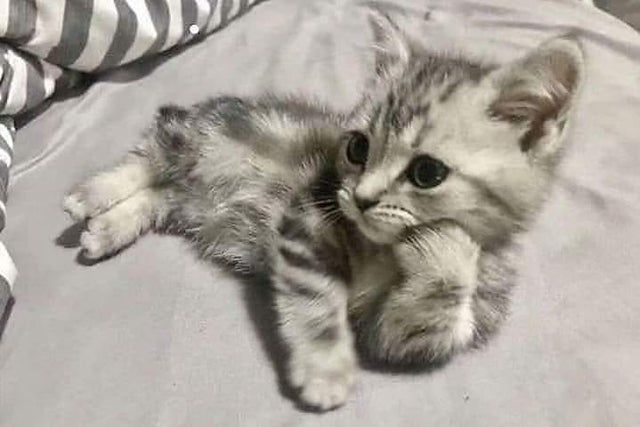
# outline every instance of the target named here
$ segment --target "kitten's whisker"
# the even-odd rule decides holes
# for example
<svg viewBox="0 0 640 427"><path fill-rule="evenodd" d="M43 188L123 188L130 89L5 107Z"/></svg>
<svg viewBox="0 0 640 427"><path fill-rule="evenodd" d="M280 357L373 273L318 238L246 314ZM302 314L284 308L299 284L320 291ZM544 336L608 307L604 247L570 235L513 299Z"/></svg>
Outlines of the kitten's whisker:
<svg viewBox="0 0 640 427"><path fill-rule="evenodd" d="M321 206L327 204L333 203L333 199L329 198L325 198L327 199L318 199L300 203L299 206L303 208L316 207Z"/></svg>
<svg viewBox="0 0 640 427"><path fill-rule="evenodd" d="M319 226L324 230L336 224L341 218L341 211L338 209L334 209L324 213L320 218L320 222Z"/></svg>

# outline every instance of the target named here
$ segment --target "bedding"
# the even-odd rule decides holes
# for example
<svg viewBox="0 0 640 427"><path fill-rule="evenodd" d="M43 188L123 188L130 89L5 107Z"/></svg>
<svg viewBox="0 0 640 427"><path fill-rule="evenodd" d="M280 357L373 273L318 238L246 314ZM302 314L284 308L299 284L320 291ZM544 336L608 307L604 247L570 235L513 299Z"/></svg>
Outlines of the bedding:
<svg viewBox="0 0 640 427"><path fill-rule="evenodd" d="M59 1L37 0L0 0L0 231L4 228L6 217L7 186L12 159L15 134L14 116L28 112L56 92L60 93L75 85L90 73L95 74L146 57L150 57L179 45L198 40L225 26L234 19L242 15L262 0L167 0L155 1L133 0L69 0ZM9 301L11 288L17 273L15 267L4 245L0 241L0 314Z"/></svg>
<svg viewBox="0 0 640 427"><path fill-rule="evenodd" d="M640 0L596 0L595 5L624 21L637 30L640 30Z"/></svg>
<svg viewBox="0 0 640 427"><path fill-rule="evenodd" d="M570 144L555 190L533 231L525 236L520 280L515 290L512 314L501 333L485 348L463 355L444 367L420 374L366 369L346 407L324 415L302 412L288 397L289 391L280 384L278 372L282 357L274 340L267 300L258 288L247 286L217 267L198 260L183 239L151 234L114 258L92 265L77 254L78 229L64 216L59 203L71 186L97 169L108 166L135 145L157 107L168 102L188 104L216 94L254 95L266 92L293 92L316 98L339 109L348 109L359 98L372 64L370 34L364 9L352 0L271 0L253 9L233 25L165 61L135 64L103 74L83 95L58 101L16 133L9 204L11 215L2 236L22 273L14 290L15 302L0 345L0 425L15 426L286 426L396 426L417 425L478 426L635 426L640 418L640 342L637 331L640 326L640 263L640 149L637 121L640 114L640 34L613 17L579 2L538 0L534 9L529 1L493 0L397 0L380 2L411 36L419 38L431 49L456 51L499 61L512 59L551 35L573 30L583 42L587 58L587 79L570 132Z"/></svg>

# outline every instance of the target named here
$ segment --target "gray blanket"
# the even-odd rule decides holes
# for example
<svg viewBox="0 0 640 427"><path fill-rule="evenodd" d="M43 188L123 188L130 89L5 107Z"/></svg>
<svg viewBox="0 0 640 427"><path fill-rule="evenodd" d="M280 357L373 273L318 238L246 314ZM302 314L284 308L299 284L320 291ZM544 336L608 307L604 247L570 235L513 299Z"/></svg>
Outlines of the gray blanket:
<svg viewBox="0 0 640 427"><path fill-rule="evenodd" d="M234 25L164 62L131 67L106 76L83 95L57 103L18 132L10 207L13 217L5 231L5 241L21 271L15 290L16 303L0 344L0 426L354 426L636 426L640 417L640 287L640 140L640 35L614 18L578 2L487 0L394 1L394 11L406 13L401 25L433 50L455 50L501 61L513 58L552 34L578 27L588 55L587 81L571 131L571 144L555 190L534 230L526 237L521 279L514 294L513 313L502 332L486 348L463 355L445 367L429 373L407 374L365 371L347 406L325 415L301 413L281 391L276 370L281 356L275 351L263 295L213 266L200 261L180 238L150 235L109 261L90 266L76 258L78 233L58 206L70 186L96 169L109 165L134 145L158 105L168 102L191 103L221 92L248 96L266 91L303 93L345 110L357 100L371 66L370 35L363 10L350 1L304 0L273 0L257 7Z"/></svg>

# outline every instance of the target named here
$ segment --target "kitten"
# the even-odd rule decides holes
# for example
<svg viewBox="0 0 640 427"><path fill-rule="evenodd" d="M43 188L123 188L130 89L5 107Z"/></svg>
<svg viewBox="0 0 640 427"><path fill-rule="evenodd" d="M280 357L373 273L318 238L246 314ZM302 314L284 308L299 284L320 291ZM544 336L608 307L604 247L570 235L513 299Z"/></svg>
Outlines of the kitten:
<svg viewBox="0 0 640 427"><path fill-rule="evenodd" d="M512 257L514 236L525 229L545 198L562 150L563 130L582 76L583 60L580 45L571 36L551 39L518 61L502 66L486 66L463 59L430 54L408 39L383 13L372 14L377 45L375 82L369 93L350 115L342 115L300 99L268 97L253 99L218 97L188 108L169 106L160 109L145 145L131 152L120 164L77 187L63 202L73 219L87 222L80 241L87 257L100 258L120 250L149 229L169 229L189 236L205 257L226 263L243 272L266 272L271 278L282 340L289 350L288 381L300 391L300 401L324 411L344 403L356 377L356 346L369 358L394 364L428 364L447 360L452 354L486 340L505 318L513 279Z"/></svg>

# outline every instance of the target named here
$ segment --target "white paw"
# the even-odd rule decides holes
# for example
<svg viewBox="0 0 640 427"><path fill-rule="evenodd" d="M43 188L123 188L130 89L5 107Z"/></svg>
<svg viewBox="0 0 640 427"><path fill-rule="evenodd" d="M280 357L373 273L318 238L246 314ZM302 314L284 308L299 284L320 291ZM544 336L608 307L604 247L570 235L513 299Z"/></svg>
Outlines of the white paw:
<svg viewBox="0 0 640 427"><path fill-rule="evenodd" d="M84 251L85 256L90 259L97 259L102 257L117 250L114 246L113 240L109 230L106 224L98 218L89 221L87 225L87 230L82 233L80 237L80 243Z"/></svg>
<svg viewBox="0 0 640 427"><path fill-rule="evenodd" d="M351 350L345 352L337 350L315 352L302 359L292 361L290 378L292 385L300 389L300 399L303 403L319 410L325 411L339 407L345 403L355 382L356 364Z"/></svg>
<svg viewBox="0 0 640 427"><path fill-rule="evenodd" d="M63 203L63 207L64 211L70 215L73 220L78 221L84 220L88 214L86 205L80 193L73 193L64 198Z"/></svg>
<svg viewBox="0 0 640 427"><path fill-rule="evenodd" d="M320 377L311 379L303 385L300 398L303 402L313 407L324 411L336 408L343 405L346 401L354 382L353 375L345 375L340 377L330 378L324 378Z"/></svg>
<svg viewBox="0 0 640 427"><path fill-rule="evenodd" d="M111 216L114 212L108 212L88 221L86 230L80 235L80 243L84 251L85 256L90 259L97 259L114 253L133 241L126 233L126 229L118 226L118 223L113 223Z"/></svg>
<svg viewBox="0 0 640 427"><path fill-rule="evenodd" d="M82 221L96 216L103 212L108 210L114 203L104 195L94 189L83 187L66 196L63 200L63 208L65 212L67 212L74 221Z"/></svg>

